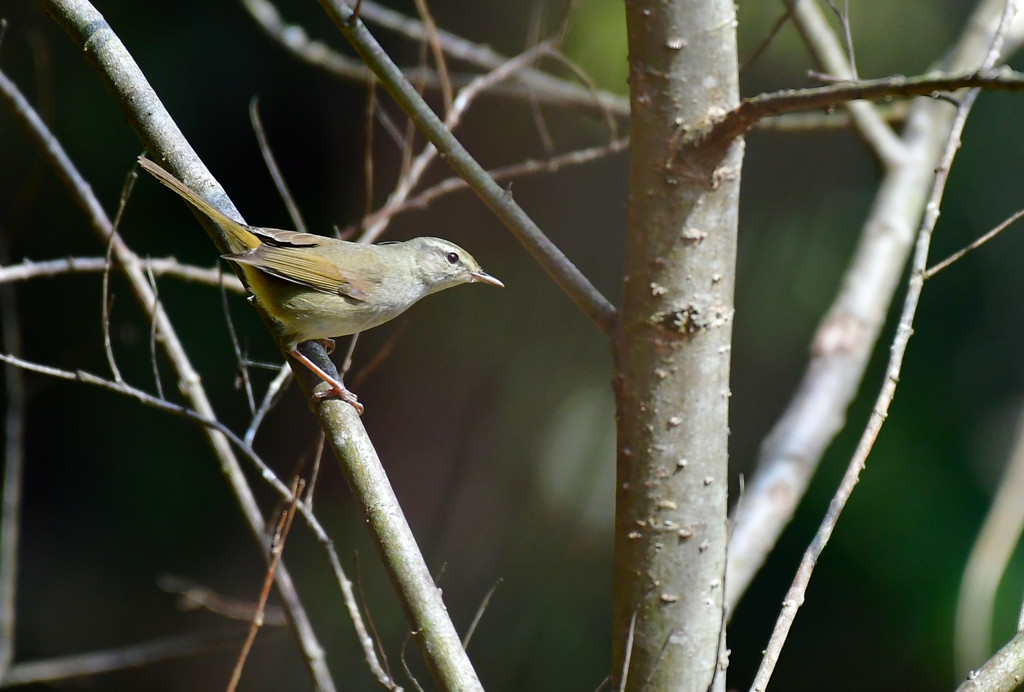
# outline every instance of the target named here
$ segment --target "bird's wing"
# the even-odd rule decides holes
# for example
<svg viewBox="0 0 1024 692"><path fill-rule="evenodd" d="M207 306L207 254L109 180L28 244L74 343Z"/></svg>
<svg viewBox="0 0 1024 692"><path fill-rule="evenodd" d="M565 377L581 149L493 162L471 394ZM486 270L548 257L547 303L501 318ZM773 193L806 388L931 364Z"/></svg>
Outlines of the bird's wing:
<svg viewBox="0 0 1024 692"><path fill-rule="evenodd" d="M366 300L372 287L372 283L351 269L342 268L313 249L322 243L317 240L318 236L302 233L275 231L275 234L288 234L293 238L274 238L280 244L265 242L251 251L223 256L230 261L251 266L271 275L327 294L344 295L357 300Z"/></svg>

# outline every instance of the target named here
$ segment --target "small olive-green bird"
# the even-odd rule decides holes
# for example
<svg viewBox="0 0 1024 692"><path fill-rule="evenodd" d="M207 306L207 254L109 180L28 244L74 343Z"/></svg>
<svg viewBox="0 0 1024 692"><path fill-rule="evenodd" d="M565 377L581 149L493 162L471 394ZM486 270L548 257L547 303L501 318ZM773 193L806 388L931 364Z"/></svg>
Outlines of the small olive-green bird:
<svg viewBox="0 0 1024 692"><path fill-rule="evenodd" d="M456 244L437 238L420 237L405 241L377 245L348 242L312 234L243 225L233 221L153 161L140 156L139 163L147 171L218 225L226 235L231 252L223 256L241 267L252 296L277 325L278 334L287 352L332 386L323 397L336 396L353 405L361 415L363 407L342 382L330 376L297 349L298 343L318 339L333 347L332 337L346 336L375 327L396 317L425 296L460 284L477 282L503 287L502 282L483 271L475 259Z"/></svg>

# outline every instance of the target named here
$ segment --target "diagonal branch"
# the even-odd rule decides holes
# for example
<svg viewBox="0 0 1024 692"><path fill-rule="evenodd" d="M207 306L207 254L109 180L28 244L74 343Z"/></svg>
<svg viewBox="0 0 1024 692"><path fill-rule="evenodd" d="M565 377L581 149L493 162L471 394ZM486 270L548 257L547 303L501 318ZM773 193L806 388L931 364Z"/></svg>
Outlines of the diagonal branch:
<svg viewBox="0 0 1024 692"><path fill-rule="evenodd" d="M511 231L541 266L572 299L588 318L606 334L611 334L616 318L616 309L543 232L514 200L509 192L497 184L449 131L416 91L350 8L339 0L320 0L321 4L342 33L379 78L384 86L421 131L437 148L441 156L470 186L481 199Z"/></svg>

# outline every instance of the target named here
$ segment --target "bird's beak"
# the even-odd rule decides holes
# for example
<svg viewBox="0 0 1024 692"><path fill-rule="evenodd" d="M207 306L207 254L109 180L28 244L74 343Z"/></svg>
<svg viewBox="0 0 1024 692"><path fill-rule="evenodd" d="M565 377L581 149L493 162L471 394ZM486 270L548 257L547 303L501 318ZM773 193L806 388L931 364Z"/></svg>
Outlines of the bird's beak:
<svg viewBox="0 0 1024 692"><path fill-rule="evenodd" d="M500 287L504 287L504 285L501 281L481 270L469 273L474 282L480 282Z"/></svg>

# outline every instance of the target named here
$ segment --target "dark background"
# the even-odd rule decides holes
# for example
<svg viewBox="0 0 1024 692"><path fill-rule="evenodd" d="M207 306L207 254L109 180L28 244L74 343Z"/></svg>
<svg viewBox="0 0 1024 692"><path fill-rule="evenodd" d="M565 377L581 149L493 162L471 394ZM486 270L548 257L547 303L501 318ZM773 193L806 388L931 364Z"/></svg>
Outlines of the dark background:
<svg viewBox="0 0 1024 692"><path fill-rule="evenodd" d="M367 426L459 628L464 632L486 592L501 580L469 649L484 683L491 690L594 690L609 671L614 426L609 353L601 336L472 195L464 191L394 221L388 239L437 234L465 246L507 289L463 288L430 298L397 321L363 336L356 352L356 372L399 330L392 355L358 387ZM1020 234L1013 229L927 284L894 407L856 492L821 561L774 679L779 689L945 689L953 685L951 630L961 569L1013 439L1024 382ZM17 661L53 657L225 626L219 615L180 611L156 583L161 574L185 576L233 598L254 600L263 578L262 561L197 427L98 389L25 374L28 391L26 469L18 606ZM246 110L257 95L271 145L311 229L325 233L358 220L362 207L365 85L343 82L296 60L264 35L237 2L99 3L183 131L249 221L266 227L291 225L261 162ZM731 425L734 478L749 471L760 441L784 406L805 364L809 337L833 295L878 181L878 169L851 133L757 134L748 137L743 183ZM140 146L102 84L70 39L33 3L0 1L7 24L0 63L44 116L111 215ZM627 168L622 153L590 165L513 182L516 199L607 296L618 302ZM1021 206L1021 96L985 94L974 111L956 162L932 250L936 260L967 243ZM6 105L0 109L0 231L12 260L102 255L104 249ZM736 612L730 631L730 687L747 686L801 553L822 515L878 391L887 348L882 344L844 432L830 450L794 522ZM77 275L16 285L26 359L107 375L101 336L99 275ZM920 72L945 51L972 4L947 2L852 3L861 76ZM223 421L243 431L249 416L216 290L162 278L158 289ZM393 670L408 629L339 471L328 457L317 489L316 508L352 577L358 576ZM285 553L341 689L375 689L322 554L299 521ZM180 201L146 177L137 183L119 230L137 254L211 266L216 253ZM485 167L544 156L528 104L484 97L457 134ZM619 2L583 2L566 49L605 87L625 94L625 39ZM224 650L61 685L68 689L223 689L238 651L234 644ZM529 3L433 1L439 26L511 55L523 49L529 29ZM294 387L266 421L255 448L284 477L315 449L315 423ZM146 323L122 279L113 278L112 344L127 381L153 391ZM242 690L305 689L309 681L287 631L265 628L245 671ZM804 84L810 63L790 26L743 76L743 94ZM601 117L544 108L558 150L597 145L607 137ZM273 344L243 299L230 300L232 317L253 359L279 361ZM740 2L741 53L748 56L781 11L781 3ZM1001 590L994 638L1003 642L1013 632L1024 579L1018 555ZM350 53L315 2L280 4L286 19ZM381 204L399 165L397 148L377 130L375 201ZM420 47L375 29L400 64L415 64ZM252 482L268 513L275 500L253 473ZM418 652L410 646L410 666L428 683ZM170 370L161 363L164 391L176 396ZM439 163L427 179L448 177Z"/></svg>

